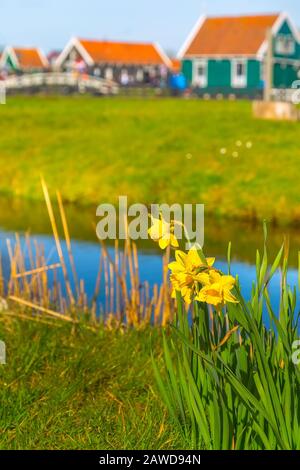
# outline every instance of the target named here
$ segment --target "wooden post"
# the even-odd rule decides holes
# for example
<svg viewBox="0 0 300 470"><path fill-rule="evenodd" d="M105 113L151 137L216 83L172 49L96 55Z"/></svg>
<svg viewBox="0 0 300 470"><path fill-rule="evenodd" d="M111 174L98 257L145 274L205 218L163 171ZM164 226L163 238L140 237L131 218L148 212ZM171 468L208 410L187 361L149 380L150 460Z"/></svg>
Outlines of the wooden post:
<svg viewBox="0 0 300 470"><path fill-rule="evenodd" d="M264 101L253 101L253 113L256 118L261 119L286 120L291 121L300 121L300 114L296 106L289 102L280 101L277 99L272 100L272 92L274 84L274 69L273 46L273 36L272 31L270 28L267 32L266 43L267 41L267 49L264 62L265 69L264 70L264 79L265 83L264 92Z"/></svg>
<svg viewBox="0 0 300 470"><path fill-rule="evenodd" d="M272 30L268 28L266 40L267 40L267 50L265 62L265 79L264 100L267 102L271 101L272 96L273 80L273 37Z"/></svg>

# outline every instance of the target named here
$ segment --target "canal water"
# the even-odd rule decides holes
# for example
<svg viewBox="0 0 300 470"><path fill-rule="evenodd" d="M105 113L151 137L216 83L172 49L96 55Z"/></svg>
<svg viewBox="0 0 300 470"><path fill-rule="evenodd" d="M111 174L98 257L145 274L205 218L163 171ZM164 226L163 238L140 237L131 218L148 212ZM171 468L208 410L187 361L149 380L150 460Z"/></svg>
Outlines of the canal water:
<svg viewBox="0 0 300 470"><path fill-rule="evenodd" d="M255 279L255 265L256 249L263 249L263 231L261 225L253 225L228 221L222 221L205 217L205 240L204 251L206 255L216 257L216 266L225 272L227 271L227 250L228 242L232 241L232 261L231 270L233 275L239 275L243 293L247 300L250 296L252 284ZM9 262L7 248L7 239L14 243L16 233L20 234L21 242L25 245L25 232L30 233L31 238L44 246L47 264L59 262L48 216L44 204L33 202L26 202L14 199L0 198L0 246L4 276L9 277ZM79 278L84 280L86 293L91 300L93 295L99 266L100 250L100 245L95 233L96 215L96 207L80 208L66 204L65 209L72 239L72 249ZM273 260L281 245L284 237L289 237L290 243L290 265L288 281L291 286L298 286L298 271L297 266L298 252L300 245L300 231L294 229L269 227L269 259ZM138 245L140 277L141 281L148 281L151 286L162 281L162 265L161 252L152 241L147 241ZM277 274L269 287L274 306L277 310L279 303L279 296L280 274ZM113 255L114 247L109 245L108 250ZM63 250L66 254L66 245L62 237ZM99 298L100 302L104 302L104 298Z"/></svg>

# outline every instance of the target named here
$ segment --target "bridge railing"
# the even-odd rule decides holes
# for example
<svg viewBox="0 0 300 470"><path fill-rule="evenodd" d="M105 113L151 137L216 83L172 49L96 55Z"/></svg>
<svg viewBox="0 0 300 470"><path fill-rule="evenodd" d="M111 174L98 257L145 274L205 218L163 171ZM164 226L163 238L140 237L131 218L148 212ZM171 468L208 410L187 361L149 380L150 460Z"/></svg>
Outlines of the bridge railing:
<svg viewBox="0 0 300 470"><path fill-rule="evenodd" d="M97 77L70 73L64 73L54 72L52 73L44 73L26 74L18 76L14 75L8 77L2 82L4 85L7 91L18 90L40 87L47 87L60 86L64 87L77 88L79 92L84 93L84 92L93 91L102 94L117 94L119 89L118 84L112 81Z"/></svg>

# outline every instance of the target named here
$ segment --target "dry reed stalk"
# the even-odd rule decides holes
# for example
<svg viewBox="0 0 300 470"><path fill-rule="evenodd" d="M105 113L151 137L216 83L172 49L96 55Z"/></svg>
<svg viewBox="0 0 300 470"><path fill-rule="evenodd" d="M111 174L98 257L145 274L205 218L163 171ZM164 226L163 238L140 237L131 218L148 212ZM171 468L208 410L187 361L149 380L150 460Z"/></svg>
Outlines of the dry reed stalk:
<svg viewBox="0 0 300 470"><path fill-rule="evenodd" d="M125 248L122 260L122 266L123 266L121 274L115 268L114 271L118 281L119 281L122 291L125 303L126 305L128 302L128 295L126 279L126 267ZM110 256L103 241L101 239L100 241L101 245L104 259L106 258L109 262L111 264L115 267L115 264L111 257Z"/></svg>
<svg viewBox="0 0 300 470"><path fill-rule="evenodd" d="M35 265L37 269L43 265L41 258L40 246L38 244L36 239L34 239L33 244L34 244L35 254ZM43 288L41 278L38 274L36 277L37 285L37 302L39 302L43 297Z"/></svg>
<svg viewBox="0 0 300 470"><path fill-rule="evenodd" d="M105 298L105 315L109 314L108 313L109 297L108 272L108 263L107 252L104 252L103 256L104 264L104 280Z"/></svg>
<svg viewBox="0 0 300 470"><path fill-rule="evenodd" d="M85 291L84 298L84 313L87 314L88 314L89 310L88 301L88 297L86 292Z"/></svg>
<svg viewBox="0 0 300 470"><path fill-rule="evenodd" d="M83 313L86 314L87 314L88 310L88 305L87 296L85 288L85 282L82 278L81 282L81 286L82 304Z"/></svg>
<svg viewBox="0 0 300 470"><path fill-rule="evenodd" d="M59 307L58 310L63 312L64 314L65 310L64 309L63 298L61 285L59 282L57 287L58 293L58 303Z"/></svg>
<svg viewBox="0 0 300 470"><path fill-rule="evenodd" d="M31 240L29 236L29 233L26 233L25 237L25 241L27 249L29 261L30 266L31 270L36 269L36 266L34 262L34 259L32 251L32 245ZM37 282L36 276L33 276L31 280L31 284L30 284L32 296L33 299L37 299L37 295L38 291Z"/></svg>
<svg viewBox="0 0 300 470"><path fill-rule="evenodd" d="M124 251L122 263L122 270L121 274L122 286L123 292L126 292L124 299L125 300L124 305L123 313L122 317L122 321L127 320L128 322L127 316L130 311L131 307L130 305L128 292L126 279L127 277L127 267L129 264L127 261L130 256L129 251L128 251L130 247L130 240L128 234L128 223L127 214L124 214L125 239L126 240L124 244Z"/></svg>
<svg viewBox="0 0 300 470"><path fill-rule="evenodd" d="M76 323L76 319L75 321L72 317L62 314L63 313L58 313L52 310L43 307L33 303L25 300L16 296L9 296L9 300L20 304L30 308L36 310L40 311L46 314L61 320L69 322Z"/></svg>
<svg viewBox="0 0 300 470"><path fill-rule="evenodd" d="M127 243L125 243L124 246L124 251L122 255L121 264L121 271L119 279L120 279L120 284L122 288L125 304L129 303L128 302L128 292L126 279L127 277L127 265L126 261L127 255Z"/></svg>
<svg viewBox="0 0 300 470"><path fill-rule="evenodd" d="M113 313L114 309L114 272L113 265L111 264L109 264L109 276L110 294L110 313Z"/></svg>
<svg viewBox="0 0 300 470"><path fill-rule="evenodd" d="M127 242L128 246L128 260L129 272L130 280L131 292L131 296L130 309L126 311L131 314L130 315L130 319L127 320L131 323L128 324L130 324L137 325L138 323L139 318L137 307L137 293L136 278L134 270L133 257L130 240L129 238Z"/></svg>
<svg viewBox="0 0 300 470"><path fill-rule="evenodd" d="M67 271L63 253L58 232L56 221L53 210L52 205L47 186L43 178L41 178L41 181L45 200L48 213L50 220L58 254L62 268L66 287L67 292L70 302L71 306L75 306L75 302L70 283Z"/></svg>
<svg viewBox="0 0 300 470"><path fill-rule="evenodd" d="M10 273L11 273L8 285L8 292L9 294L14 292L15 286L14 276L16 273L16 265L11 244L11 242L8 238L6 241L8 254L10 263Z"/></svg>
<svg viewBox="0 0 300 470"><path fill-rule="evenodd" d="M145 326L151 323L152 317L153 312L155 304L154 301L154 296L149 303L143 304L145 305L143 314L142 319L142 324Z"/></svg>
<svg viewBox="0 0 300 470"><path fill-rule="evenodd" d="M137 247L135 243L133 243L133 264L135 277L136 295L136 303L139 307L140 303L140 285L139 268L139 264L137 251Z"/></svg>
<svg viewBox="0 0 300 470"><path fill-rule="evenodd" d="M7 317L11 317L23 319L31 321L34 321L43 324L54 326L59 326L59 324L53 319L55 321L48 321L43 318L36 317L23 314L20 313L8 312L5 311L1 313L7 316Z"/></svg>
<svg viewBox="0 0 300 470"><path fill-rule="evenodd" d="M47 274L43 268L42 270L33 276L37 278L37 284L38 292L37 301L42 303L44 307L48 307L49 303L48 280ZM45 258L44 248L38 244L36 240L34 240L35 247L36 253L36 268L33 269L38 270L42 268L47 265ZM30 298L32 297L31 292L30 284L28 281L29 289L28 297ZM22 280L27 282L27 278L25 276Z"/></svg>
<svg viewBox="0 0 300 470"><path fill-rule="evenodd" d="M92 309L91 307L92 320L95 324L97 320L97 301L99 294L101 286L101 282L103 267L103 256L102 252L101 252L99 260L99 266L96 281L94 293L92 301Z"/></svg>
<svg viewBox="0 0 300 470"><path fill-rule="evenodd" d="M78 298L79 307L83 309L84 307L84 280L82 279L80 279L79 284L79 300Z"/></svg>
<svg viewBox="0 0 300 470"><path fill-rule="evenodd" d="M17 270L21 272L25 270L25 257L22 251L22 249L19 235L16 232L15 237L16 242L15 244L15 248L16 266ZM30 286L26 279L22 279L20 283L21 285L20 289L24 291L26 296L29 297L30 295ZM16 273L16 277L17 279L17 275Z"/></svg>
<svg viewBox="0 0 300 470"><path fill-rule="evenodd" d="M149 304L150 292L150 288L149 283L147 280L144 284L145 288L145 304L147 305Z"/></svg>
<svg viewBox="0 0 300 470"><path fill-rule="evenodd" d="M56 263L51 265L42 266L38 268L32 269L28 271L21 272L15 275L14 278L20 278L30 276L44 272L54 270L61 267L61 265L60 263Z"/></svg>
<svg viewBox="0 0 300 470"><path fill-rule="evenodd" d="M66 298L62 296L62 312L64 312L64 315L68 310L68 304Z"/></svg>
<svg viewBox="0 0 300 470"><path fill-rule="evenodd" d="M47 307L49 303L49 301L48 280L47 271L43 271L37 275L41 276L42 288L42 301L44 306ZM43 257L43 262L45 262L45 260Z"/></svg>
<svg viewBox="0 0 300 470"><path fill-rule="evenodd" d="M57 198L71 269L76 289L76 305L72 290L60 240L56 221L47 187L42 178L43 190L59 259L58 263L48 264L42 247L34 240L34 255L32 249L32 242L26 233L26 246L30 265L30 269L25 269L27 262L25 252L17 234L14 249L8 239L7 244L11 273L8 290L11 300L50 316L77 323L75 316L81 308L85 314L89 313L91 324L96 325L102 322L97 317L97 300L101 292L101 281L104 276L104 286L105 302L104 311L100 304L100 310L104 315L104 323L108 325L122 325L125 321L128 326L141 327L152 322L166 324L172 317L172 304L170 300L170 287L168 281L168 265L170 254L169 249L163 259L163 281L160 288L156 284L151 293L148 282L141 284L138 251L136 244L131 242L129 238L125 241L123 250L120 251L118 239L115 243L114 257L111 257L104 242L100 241L102 246L94 294L90 310L88 306L88 299L83 280L78 281L66 216L61 196L57 191ZM64 298L62 286L58 280L58 269L62 269L64 285L67 294ZM53 284L49 289L49 277L53 272ZM128 233L127 219L125 219L126 232Z"/></svg>
<svg viewBox="0 0 300 470"><path fill-rule="evenodd" d="M3 298L4 292L4 284L5 286L4 281L2 265L2 255L0 251L0 294Z"/></svg>
<svg viewBox="0 0 300 470"><path fill-rule="evenodd" d="M30 236L28 232L26 232L25 237L25 244L27 248L29 262L31 269L34 269L34 260L32 250L32 248Z"/></svg>
<svg viewBox="0 0 300 470"><path fill-rule="evenodd" d="M71 241L67 220L63 204L61 195L59 191L57 191L56 196L57 194L57 199L63 228L65 237L68 254L74 282L77 295L78 297L79 293L79 284L78 277L76 269L75 262L72 250Z"/></svg>
<svg viewBox="0 0 300 470"><path fill-rule="evenodd" d="M53 282L51 291L51 295L52 303L57 306L58 291L57 286L58 282L57 277L57 269L54 269L53 272Z"/></svg>
<svg viewBox="0 0 300 470"><path fill-rule="evenodd" d="M121 311L120 292L120 287L119 282L116 282L116 314L119 321L121 318ZM119 273L119 244L117 238L115 241L115 271Z"/></svg>
<svg viewBox="0 0 300 470"><path fill-rule="evenodd" d="M128 239L125 244L124 251L120 258L122 262L120 263L118 257L118 262L114 262L109 255L103 242L101 242L103 252L111 265L113 265L117 280L119 282L125 302L125 313L128 324L138 325L139 321L145 316L149 317L146 303L140 301L140 293L139 295L140 282L138 272L138 262L137 249L135 255L133 249L131 249L130 241ZM126 267L129 266L130 288L131 286L130 301L128 297L126 279ZM118 269L121 263L121 274L120 274ZM121 313L121 320L123 315ZM151 302L151 308L153 308Z"/></svg>
<svg viewBox="0 0 300 470"><path fill-rule="evenodd" d="M39 276L41 280L42 292L42 298L41 298L44 305L45 306L47 306L49 301L48 294L48 273L44 271L41 271L43 272L37 274L38 278ZM45 266L47 263L45 257L44 245L40 245L40 251L41 255L40 260L40 267Z"/></svg>

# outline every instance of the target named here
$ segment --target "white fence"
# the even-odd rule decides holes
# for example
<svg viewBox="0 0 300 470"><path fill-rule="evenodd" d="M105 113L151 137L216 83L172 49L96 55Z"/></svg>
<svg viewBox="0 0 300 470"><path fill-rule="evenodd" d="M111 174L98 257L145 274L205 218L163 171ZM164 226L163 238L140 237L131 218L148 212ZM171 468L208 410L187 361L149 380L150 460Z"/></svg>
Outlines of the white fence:
<svg viewBox="0 0 300 470"><path fill-rule="evenodd" d="M16 75L10 76L2 82L7 92L12 91L18 91L39 88L65 87L78 90L80 93L93 92L99 93L103 95L113 94L117 94L119 89L118 85L112 81L99 78L92 76L83 76L70 73L58 73L54 72L52 73L47 73L27 74L18 76Z"/></svg>
<svg viewBox="0 0 300 470"><path fill-rule="evenodd" d="M2 104L6 104L6 89L5 85L3 81L0 81L0 105Z"/></svg>
<svg viewBox="0 0 300 470"><path fill-rule="evenodd" d="M272 99L274 101L287 102L295 104L300 104L300 80L295 82L294 83L291 88L283 89L273 89L271 93Z"/></svg>

